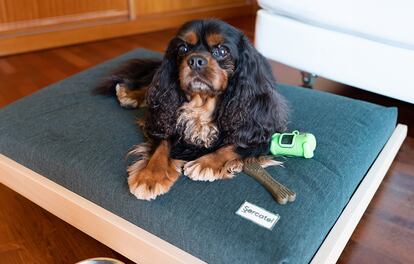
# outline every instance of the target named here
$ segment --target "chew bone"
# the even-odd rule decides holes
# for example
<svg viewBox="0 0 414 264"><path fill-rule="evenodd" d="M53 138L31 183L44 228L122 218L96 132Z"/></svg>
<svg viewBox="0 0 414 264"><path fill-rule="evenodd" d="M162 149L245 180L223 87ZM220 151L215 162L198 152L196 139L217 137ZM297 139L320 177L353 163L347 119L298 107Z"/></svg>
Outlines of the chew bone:
<svg viewBox="0 0 414 264"><path fill-rule="evenodd" d="M285 204L288 202L293 202L296 197L296 193L292 191L271 177L269 173L256 162L245 162L243 169L245 173L254 178L262 184L271 194L276 200L280 204Z"/></svg>

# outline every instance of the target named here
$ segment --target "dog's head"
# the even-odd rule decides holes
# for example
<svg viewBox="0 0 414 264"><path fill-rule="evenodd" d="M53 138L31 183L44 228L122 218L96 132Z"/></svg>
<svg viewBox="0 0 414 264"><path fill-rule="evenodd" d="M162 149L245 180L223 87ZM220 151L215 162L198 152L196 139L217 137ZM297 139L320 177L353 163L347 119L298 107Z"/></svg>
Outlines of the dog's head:
<svg viewBox="0 0 414 264"><path fill-rule="evenodd" d="M224 22L216 20L197 20L185 24L179 31L176 38L171 44L175 54L179 70L180 87L188 94L197 93L204 93L214 95L221 94L228 87L229 79L234 76L239 56L239 52L238 45L242 36L242 33Z"/></svg>

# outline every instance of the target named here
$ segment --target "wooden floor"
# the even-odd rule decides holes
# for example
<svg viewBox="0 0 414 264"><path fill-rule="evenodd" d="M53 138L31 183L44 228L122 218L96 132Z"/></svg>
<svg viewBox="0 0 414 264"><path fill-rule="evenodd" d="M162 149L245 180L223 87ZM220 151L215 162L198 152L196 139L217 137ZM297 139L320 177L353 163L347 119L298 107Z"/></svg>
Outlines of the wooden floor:
<svg viewBox="0 0 414 264"><path fill-rule="evenodd" d="M404 143L387 175L345 249L338 263L414 263L414 106L409 104L339 84L320 78L316 84L316 88L385 105L399 106L399 122L409 124L409 136ZM104 256L117 258L129 263L129 261L110 249L42 209L4 186L0 184L0 263L71 263L91 257ZM141 47L163 52L168 41L174 35L175 29L79 45L0 58L0 107L3 107L48 85L137 47ZM272 61L273 69L279 81L294 84L300 84L300 73L296 70ZM242 29L252 39L254 31L254 17L228 20L234 25Z"/></svg>

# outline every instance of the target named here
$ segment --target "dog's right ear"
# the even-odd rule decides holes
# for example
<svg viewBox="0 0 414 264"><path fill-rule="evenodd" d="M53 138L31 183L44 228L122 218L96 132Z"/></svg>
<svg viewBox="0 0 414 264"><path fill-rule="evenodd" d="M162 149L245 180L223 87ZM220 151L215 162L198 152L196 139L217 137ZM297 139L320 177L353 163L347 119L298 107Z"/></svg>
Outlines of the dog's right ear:
<svg viewBox="0 0 414 264"><path fill-rule="evenodd" d="M170 42L166 51L160 67L158 69L147 92L146 100L150 113L147 117L146 126L149 135L161 139L166 139L175 134L176 128L177 113L179 108L185 100L184 94L179 87L178 69L177 60L177 45L178 39L174 38Z"/></svg>

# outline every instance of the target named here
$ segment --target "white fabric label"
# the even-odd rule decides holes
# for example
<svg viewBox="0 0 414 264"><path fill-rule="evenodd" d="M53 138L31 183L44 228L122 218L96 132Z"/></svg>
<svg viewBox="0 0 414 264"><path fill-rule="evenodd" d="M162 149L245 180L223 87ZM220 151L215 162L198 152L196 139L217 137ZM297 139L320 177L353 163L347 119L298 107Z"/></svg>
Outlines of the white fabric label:
<svg viewBox="0 0 414 264"><path fill-rule="evenodd" d="M274 214L264 209L246 201L245 201L237 211L236 214L257 224L270 230L272 230L274 226L278 221L280 218L279 214Z"/></svg>

